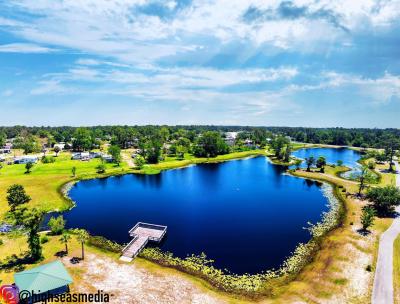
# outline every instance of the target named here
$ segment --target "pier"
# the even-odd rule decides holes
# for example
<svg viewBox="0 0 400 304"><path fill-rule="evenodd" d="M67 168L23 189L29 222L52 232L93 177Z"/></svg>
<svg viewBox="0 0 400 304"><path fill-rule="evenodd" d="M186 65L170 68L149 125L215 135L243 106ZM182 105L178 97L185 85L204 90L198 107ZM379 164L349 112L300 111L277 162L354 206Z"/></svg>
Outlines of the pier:
<svg viewBox="0 0 400 304"><path fill-rule="evenodd" d="M140 222L138 222L131 230L130 228L129 234L133 239L126 245L122 251L122 255L120 260L128 262L132 261L141 251L145 247L149 241L160 242L166 233L167 229L167 226L158 225Z"/></svg>

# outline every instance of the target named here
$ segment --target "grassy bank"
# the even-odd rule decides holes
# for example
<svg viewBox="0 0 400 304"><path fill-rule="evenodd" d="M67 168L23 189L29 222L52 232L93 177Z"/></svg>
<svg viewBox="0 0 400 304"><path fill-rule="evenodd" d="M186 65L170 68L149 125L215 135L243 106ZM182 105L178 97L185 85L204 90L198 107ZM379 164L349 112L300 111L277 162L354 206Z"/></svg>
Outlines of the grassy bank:
<svg viewBox="0 0 400 304"><path fill-rule="evenodd" d="M26 191L31 197L30 207L37 207L46 212L51 211L60 211L68 209L71 205L70 202L65 199L61 193L62 186L71 181L131 173L142 173L151 174L158 173L163 170L178 168L200 163L215 162L220 162L235 159L249 157L263 154L262 149L242 152L232 153L218 156L214 158L196 158L190 155L185 155L185 160L177 160L173 158L169 158L158 164L150 165L146 165L143 170L135 170L129 166L125 161L118 166L114 164L106 163L106 172L102 174L97 173L96 167L101 163L101 159L93 159L87 162L70 159L70 153L62 153L56 158L56 162L47 164L39 163L35 164L30 174L25 174L25 165L9 165L0 170L0 222L3 218L8 209L6 198L6 191L9 186L16 183L23 185ZM76 176L72 176L72 168L76 167Z"/></svg>
<svg viewBox="0 0 400 304"><path fill-rule="evenodd" d="M394 299L394 303L400 303L400 236L399 236L395 239L394 243L393 260L393 269Z"/></svg>

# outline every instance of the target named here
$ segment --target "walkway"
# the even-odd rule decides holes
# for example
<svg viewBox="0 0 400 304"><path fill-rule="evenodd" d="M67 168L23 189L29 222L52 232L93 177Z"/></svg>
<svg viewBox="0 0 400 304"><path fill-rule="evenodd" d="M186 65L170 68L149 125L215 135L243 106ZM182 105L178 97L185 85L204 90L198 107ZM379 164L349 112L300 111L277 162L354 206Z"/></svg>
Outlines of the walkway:
<svg viewBox="0 0 400 304"><path fill-rule="evenodd" d="M400 217L396 217L387 231L382 234L380 239L378 256L371 302L374 304L390 304L394 303L393 282L393 245L394 241L400 232ZM396 160L395 165L397 170L396 179L396 185L400 188L400 168L398 163ZM400 214L400 206L396 206L396 211Z"/></svg>
<svg viewBox="0 0 400 304"><path fill-rule="evenodd" d="M139 222L129 231L130 236L134 238L131 241L122 251L122 255L120 260L128 262L132 261L140 252L147 244L150 241L160 242L166 233L167 226L163 226Z"/></svg>

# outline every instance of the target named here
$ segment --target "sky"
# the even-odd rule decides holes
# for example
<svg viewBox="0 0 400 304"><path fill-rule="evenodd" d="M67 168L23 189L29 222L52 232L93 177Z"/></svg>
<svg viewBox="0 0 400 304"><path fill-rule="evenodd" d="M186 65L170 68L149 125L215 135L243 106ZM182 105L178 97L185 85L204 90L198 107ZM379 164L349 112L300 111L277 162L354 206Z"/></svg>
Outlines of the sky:
<svg viewBox="0 0 400 304"><path fill-rule="evenodd" d="M287 1L265 0L66 0L0 0L0 125L96 125L191 124L330 127L400 127L400 1L396 0L301 0Z"/></svg>

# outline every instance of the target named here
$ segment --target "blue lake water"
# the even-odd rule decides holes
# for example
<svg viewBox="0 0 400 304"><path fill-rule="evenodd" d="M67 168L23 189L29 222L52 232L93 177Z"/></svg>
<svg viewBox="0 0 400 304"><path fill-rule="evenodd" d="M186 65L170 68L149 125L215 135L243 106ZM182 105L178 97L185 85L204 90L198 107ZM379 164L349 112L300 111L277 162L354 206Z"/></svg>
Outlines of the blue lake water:
<svg viewBox="0 0 400 304"><path fill-rule="evenodd" d="M320 156L324 156L328 164L337 164L338 159L339 160L343 161L343 165L355 169L348 172L343 176L347 176L353 172L355 172L359 166L358 161L361 156L360 152L353 150L345 148L308 148L306 149L301 149L293 152L292 155L298 158L304 159L313 155L316 160ZM306 167L305 161L303 162L302 167Z"/></svg>
<svg viewBox="0 0 400 304"><path fill-rule="evenodd" d="M130 241L128 230L139 221L169 226L167 236L159 246L164 250L173 252L177 256L184 257L189 254L199 254L204 251L207 256L215 261L214 265L222 269L226 268L235 273L254 273L278 267L295 248L299 242L307 242L310 238L309 232L303 228L308 226L307 222L315 223L319 221L323 212L328 210L328 202L323 193L321 184L283 174L286 168L270 164L265 156L216 164L205 164L179 169L165 171L157 175L130 175L82 181L76 184L70 191L70 196L78 205L64 214L68 227L79 227L87 229L91 234L100 235L120 243L126 243Z"/></svg>

